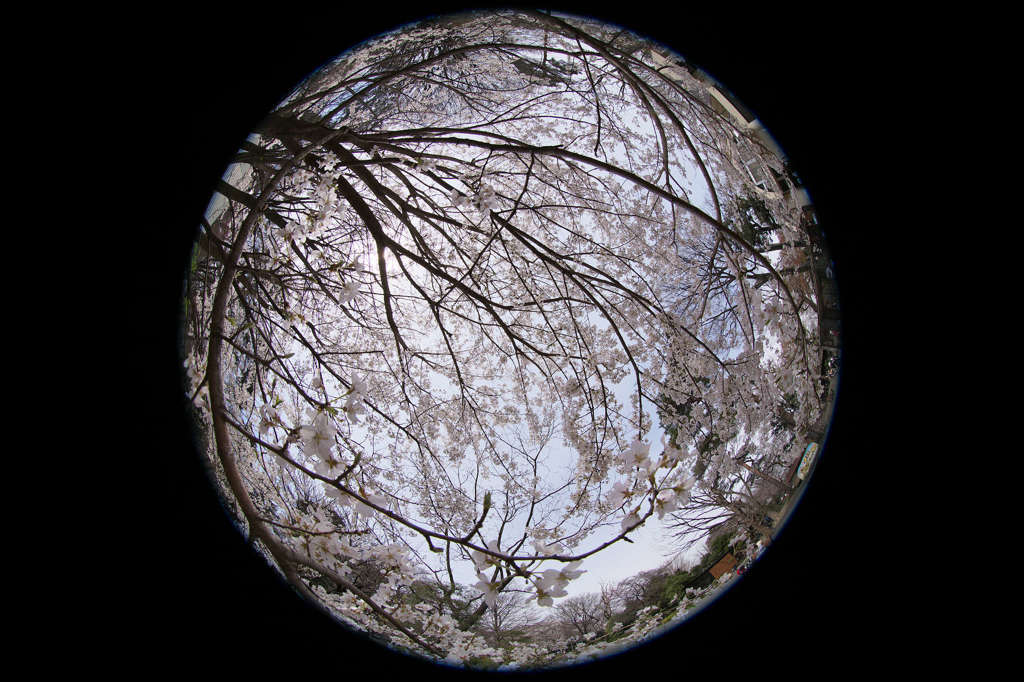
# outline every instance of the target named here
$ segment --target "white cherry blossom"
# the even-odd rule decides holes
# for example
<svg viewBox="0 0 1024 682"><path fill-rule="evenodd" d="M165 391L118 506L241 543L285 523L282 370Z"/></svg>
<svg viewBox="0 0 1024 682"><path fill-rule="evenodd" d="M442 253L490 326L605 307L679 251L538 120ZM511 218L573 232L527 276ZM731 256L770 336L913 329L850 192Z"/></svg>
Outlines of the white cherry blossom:
<svg viewBox="0 0 1024 682"><path fill-rule="evenodd" d="M793 456L786 436L807 432L821 416L817 311L823 307L808 264L806 215L771 178L787 173L781 158L750 127L707 105L718 92L656 44L587 19L512 10L404 28L345 54L296 88L247 142L207 222L240 247L226 256L198 250L187 293L188 384L208 441L208 459L241 527L253 529L281 573L300 576L320 604L339 619L394 645L439 660L525 667L567 661L564 638L533 633L532 641L492 647L479 630L509 595L527 595L537 606L561 606L582 591L609 546L641 558L647 536L676 522L694 523L697 543L710 532L700 519L755 519L744 497L763 497L765 479L783 475ZM642 609L629 629L591 632L573 642L578 659L602 655L613 640L638 642L702 593L687 591L672 608ZM372 573L366 593L323 588L361 575ZM221 385L199 390L208 363ZM474 616L456 608L465 601L485 607ZM653 513L662 522L633 533Z"/></svg>

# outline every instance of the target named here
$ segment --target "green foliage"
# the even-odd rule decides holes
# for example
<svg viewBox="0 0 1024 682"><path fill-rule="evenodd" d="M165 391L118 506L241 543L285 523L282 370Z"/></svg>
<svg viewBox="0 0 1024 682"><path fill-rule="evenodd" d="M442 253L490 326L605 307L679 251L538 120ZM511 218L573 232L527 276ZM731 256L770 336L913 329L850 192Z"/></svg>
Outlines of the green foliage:
<svg viewBox="0 0 1024 682"><path fill-rule="evenodd" d="M799 408L799 401L797 396L795 392L790 392L785 394L783 399L784 403L784 406L790 410L795 410Z"/></svg>
<svg viewBox="0 0 1024 682"><path fill-rule="evenodd" d="M705 454L709 452L714 452L722 443L721 437L716 433L712 433L703 440L699 447L700 454Z"/></svg>
<svg viewBox="0 0 1024 682"><path fill-rule="evenodd" d="M200 252L199 243L198 241L194 244L191 255L189 271L190 275L196 271L200 258Z"/></svg>
<svg viewBox="0 0 1024 682"><path fill-rule="evenodd" d="M440 590L437 586L424 581L414 581L408 586L408 590L404 595L406 603L410 605L415 605L423 602L434 603L440 601L442 597Z"/></svg>
<svg viewBox="0 0 1024 682"><path fill-rule="evenodd" d="M734 221L730 221L731 226L749 243L756 247L762 247L766 245L766 236L781 228L761 197L753 195L735 198L732 206L735 216Z"/></svg>
<svg viewBox="0 0 1024 682"><path fill-rule="evenodd" d="M519 643L531 643L533 639L532 635L528 631L520 629L513 629L502 632L502 638L505 646L513 646Z"/></svg>
<svg viewBox="0 0 1024 682"><path fill-rule="evenodd" d="M659 603L659 607L666 608L672 603L674 599L682 598L689 583L696 576L689 571L680 571L668 577Z"/></svg>
<svg viewBox="0 0 1024 682"><path fill-rule="evenodd" d="M729 543L736 532L728 532L718 536L712 542L709 548L709 552L702 561L702 565L705 570L716 562L725 554L729 551Z"/></svg>
<svg viewBox="0 0 1024 682"><path fill-rule="evenodd" d="M496 670L501 665L501 661L496 661L487 656L477 656L465 659L466 668L480 670Z"/></svg>
<svg viewBox="0 0 1024 682"><path fill-rule="evenodd" d="M623 638L629 635L634 620L629 623L623 623L623 625L614 631L609 630L604 635L599 638L599 641L609 644L615 641Z"/></svg>
<svg viewBox="0 0 1024 682"><path fill-rule="evenodd" d="M713 576L708 572L704 572L700 576L690 583L689 587L697 589L705 588L711 585L714 581Z"/></svg>
<svg viewBox="0 0 1024 682"><path fill-rule="evenodd" d="M725 554L729 551L728 543L735 533L727 533L717 538L712 542L711 551L703 555L699 563L688 570L680 570L667 577L663 584L663 590L657 604L660 609L667 609L675 599L684 598L686 589L691 588L696 589L706 587L712 583L713 579L707 571L715 563Z"/></svg>
<svg viewBox="0 0 1024 682"><path fill-rule="evenodd" d="M648 581L644 591L644 596L643 600L646 605L656 605L663 593L669 577L662 574L654 574Z"/></svg>

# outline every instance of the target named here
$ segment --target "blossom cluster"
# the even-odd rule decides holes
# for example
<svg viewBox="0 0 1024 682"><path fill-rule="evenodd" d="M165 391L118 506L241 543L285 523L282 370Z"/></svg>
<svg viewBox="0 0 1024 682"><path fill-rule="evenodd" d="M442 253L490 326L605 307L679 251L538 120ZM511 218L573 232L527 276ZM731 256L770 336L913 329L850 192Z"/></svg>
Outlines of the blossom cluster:
<svg viewBox="0 0 1024 682"><path fill-rule="evenodd" d="M582 562L576 561L569 563L561 569L549 568L533 576L533 583L536 591L535 598L539 606L553 606L553 598L567 596L566 588L569 582L578 578L587 571L579 568Z"/></svg>
<svg viewBox="0 0 1024 682"><path fill-rule="evenodd" d="M477 191L468 196L456 190L452 191L449 197L454 207L461 209L470 209L475 211L480 214L485 215L489 212L498 208L499 204L497 193L491 186L485 183L481 182Z"/></svg>
<svg viewBox="0 0 1024 682"><path fill-rule="evenodd" d="M575 549L609 524L624 537L655 515L662 520L690 504L695 480L737 479L742 442L787 393L807 394L809 378L792 372L802 348L790 342L802 324L771 279L752 286L752 258L705 223L675 218L687 195L654 197L646 189L654 177L670 189L692 164L681 145L663 144L629 118L663 110L679 94L651 77L655 108L633 101L610 61L597 81L589 81L590 64L537 63L566 93L589 87L611 120L591 122L586 98L543 97L545 77L521 90L529 50L514 70L485 51L462 64L426 62L416 77L446 79L449 69L480 68L487 72L489 108L504 97L532 96L483 128L474 125L445 140L463 119L422 136L448 109L426 100L422 112L378 107L377 80L402 86L401 68L382 79L367 78L350 115L365 124L355 136L335 136L332 149L309 148L301 130L335 105L311 92L289 141L290 107L256 144L269 153L249 155L262 173L292 156L296 163L261 205L267 207L249 238L235 282L220 283L252 334L236 335L220 359L233 443L252 441L238 459L261 519L274 519L281 543L316 559L322 573L351 578L363 563L381 567L367 599L333 591L322 598L340 616L420 653L429 642L451 663L487 655L514 665L555 655L538 644L501 651L453 619L455 596L430 604L409 599L409 585L446 573L437 560L469 557L478 582L451 586L494 609L503 590L530 592L532 605L551 607L585 571L557 540ZM533 558L512 562L497 545L460 538L512 536L535 540ZM507 228L492 233L458 222L479 222L503 204L498 191L514 206ZM476 489L503 490L498 510L474 525ZM644 439L653 422L652 400L667 432L660 455ZM645 609L624 641L645 636L664 614ZM684 106L679 112L689 130L711 135L715 126ZM203 362L186 362L190 392L205 396ZM613 394L635 375L634 414ZM214 227L226 235L250 204L229 198L238 209ZM572 463L548 457L560 427ZM580 656L609 644L603 635L582 636ZM457 82L470 105L484 95L472 91L475 78ZM367 201L340 200L345 177ZM560 39L548 26L534 33L546 49ZM575 54L584 31L563 43L561 54ZM386 623L381 612L397 618L421 639ZM719 186L723 205L737 194L730 181ZM787 341L768 363L763 357L776 338ZM685 292L702 292L707 305L692 305ZM260 172L241 191L258 193ZM379 229L368 230L367 209L378 219ZM516 40L528 41L532 32L519 26ZM806 423L808 406L800 404L797 422ZM387 149L372 147L364 140L387 140ZM471 169L453 180L448 167ZM309 154L294 158L296 139ZM356 258L377 253L364 268Z"/></svg>
<svg viewBox="0 0 1024 682"><path fill-rule="evenodd" d="M635 474L636 478L632 483L616 481L605 499L606 506L613 509L620 507L638 495L652 494L651 504L659 519L678 508L689 500L690 491L695 481L676 466L683 460L682 452L672 443L663 441L664 448L660 457L654 458L650 457L650 444L637 439L619 454L619 463L625 471ZM626 532L642 523L641 505L634 505L621 522L621 532ZM657 472L663 468L669 472L658 485L655 480ZM645 481L649 487L642 486Z"/></svg>

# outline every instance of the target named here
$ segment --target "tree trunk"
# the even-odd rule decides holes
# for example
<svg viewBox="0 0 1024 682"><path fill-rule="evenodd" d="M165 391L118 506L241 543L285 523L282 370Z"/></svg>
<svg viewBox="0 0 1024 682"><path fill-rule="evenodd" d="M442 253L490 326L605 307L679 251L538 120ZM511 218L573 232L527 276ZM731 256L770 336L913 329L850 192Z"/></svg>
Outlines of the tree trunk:
<svg viewBox="0 0 1024 682"><path fill-rule="evenodd" d="M766 480L771 482L785 492L789 492L791 488L783 482L756 469L743 462L738 463L744 468L758 476Z"/></svg>

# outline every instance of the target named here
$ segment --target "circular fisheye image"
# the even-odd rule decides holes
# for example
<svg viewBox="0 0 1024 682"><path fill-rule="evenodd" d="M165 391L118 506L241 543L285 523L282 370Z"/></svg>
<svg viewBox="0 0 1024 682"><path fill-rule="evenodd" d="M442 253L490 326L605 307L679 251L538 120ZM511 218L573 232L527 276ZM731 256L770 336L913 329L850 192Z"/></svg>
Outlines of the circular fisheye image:
<svg viewBox="0 0 1024 682"><path fill-rule="evenodd" d="M237 529L293 589L340 624L398 652L446 666L494 670L551 669L623 652L687 621L757 567L793 511L825 448L838 382L840 324L833 264L811 199L784 153L743 101L686 57L627 29L583 16L503 9L434 17L371 38L321 67L280 102L242 144L201 218L185 284L182 336L184 368L200 452Z"/></svg>

